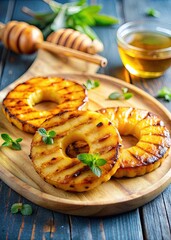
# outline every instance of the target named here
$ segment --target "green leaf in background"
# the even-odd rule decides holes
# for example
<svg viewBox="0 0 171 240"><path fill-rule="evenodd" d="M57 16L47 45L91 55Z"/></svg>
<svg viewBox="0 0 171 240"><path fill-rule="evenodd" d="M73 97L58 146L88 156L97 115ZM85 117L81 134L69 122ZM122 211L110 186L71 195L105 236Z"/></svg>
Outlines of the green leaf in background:
<svg viewBox="0 0 171 240"><path fill-rule="evenodd" d="M77 0L79 1L75 4L78 6L84 6L86 4L87 0Z"/></svg>
<svg viewBox="0 0 171 240"><path fill-rule="evenodd" d="M119 22L120 21L116 18L110 16L104 15L95 15L93 16L97 26L105 26L109 25L118 24Z"/></svg>
<svg viewBox="0 0 171 240"><path fill-rule="evenodd" d="M99 80L92 80L88 79L85 84L82 85L85 86L87 90L93 89L99 87L100 85L100 84Z"/></svg>
<svg viewBox="0 0 171 240"><path fill-rule="evenodd" d="M100 12L102 8L102 6L98 5L92 5L82 8L82 10L78 13L83 14L83 13L90 14L91 15L96 14Z"/></svg>
<svg viewBox="0 0 171 240"><path fill-rule="evenodd" d="M166 101L171 101L171 88L165 87L165 86L159 90L157 94L157 98L162 98Z"/></svg>
<svg viewBox="0 0 171 240"><path fill-rule="evenodd" d="M67 7L63 7L59 12L58 14L51 25L51 29L54 31L58 31L59 29L67 27L66 26L66 15Z"/></svg>
<svg viewBox="0 0 171 240"><path fill-rule="evenodd" d="M105 26L115 24L119 22L117 18L110 16L104 15L100 13L102 6L100 5L88 5L86 0L82 0L63 4L52 0L53 1L45 1L49 6L52 11L51 14L49 11L44 13L37 13L25 7L23 9L24 12L29 15L33 18L32 24L35 25L41 29L45 38L53 31L56 31L61 28L71 28L87 35L93 40L95 39L99 39L97 35L91 26Z"/></svg>
<svg viewBox="0 0 171 240"><path fill-rule="evenodd" d="M160 12L153 8L148 8L146 11L146 15L152 17L160 17Z"/></svg>

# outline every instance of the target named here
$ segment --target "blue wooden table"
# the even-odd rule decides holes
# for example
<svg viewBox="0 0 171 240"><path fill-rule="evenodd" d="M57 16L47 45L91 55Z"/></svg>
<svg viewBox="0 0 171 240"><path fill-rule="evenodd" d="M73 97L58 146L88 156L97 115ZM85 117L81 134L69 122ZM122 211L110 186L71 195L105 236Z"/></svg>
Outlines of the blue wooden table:
<svg viewBox="0 0 171 240"><path fill-rule="evenodd" d="M171 240L171 185L159 196L153 201L138 209L124 214L102 218L94 218L71 216L51 211L35 205L22 197L11 189L0 180L0 240L17 240L26 240L33 239L38 240L49 239L66 240L70 239L75 240L131 240L140 240L144 239L153 240ZM108 66L98 72L105 74L130 82L135 85L144 90L155 97L157 92L163 85L171 88L171 68L161 77L157 79L145 80L131 75L126 71L121 62L116 45L116 32L119 26L119 24L111 27L97 27L95 30L105 45L105 49L102 54L108 59ZM103 13L115 16L120 20L120 24L133 20L148 18L145 14L147 8L151 7L160 11L160 16L159 21L171 22L171 0L143 0L139 1L135 0L90 0L91 4L103 4ZM23 55L18 55L6 49L0 43L0 89L2 89L11 83L26 71L32 63L35 57L35 54L29 56ZM26 6L36 11L43 11L48 10L47 4L40 0L0 0L0 21L5 23L13 19L21 21L27 21L31 19L20 11L22 7ZM12 215L10 212L11 205L16 202L30 203L33 208L33 214L25 217L19 214ZM171 111L171 103L162 101L160 102ZM68 1L59 1L63 3Z"/></svg>

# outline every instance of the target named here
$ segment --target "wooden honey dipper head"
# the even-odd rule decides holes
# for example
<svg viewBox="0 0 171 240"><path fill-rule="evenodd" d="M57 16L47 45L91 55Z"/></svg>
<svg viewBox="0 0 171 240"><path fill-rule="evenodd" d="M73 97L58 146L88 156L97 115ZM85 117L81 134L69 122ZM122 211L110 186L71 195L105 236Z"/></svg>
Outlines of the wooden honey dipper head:
<svg viewBox="0 0 171 240"><path fill-rule="evenodd" d="M48 36L47 41L51 42L58 45L63 46L74 49L79 51L88 53L93 54L103 51L103 45L99 40L95 39L96 40L91 40L88 36L84 34L79 32L72 29L66 28L68 29L59 29L58 31L54 32L53 32Z"/></svg>
<svg viewBox="0 0 171 240"><path fill-rule="evenodd" d="M41 31L36 27L32 25L30 25L24 22L10 21L12 22L7 23L1 31L1 39L4 44L6 48L8 48L17 53L31 54L37 50L36 44L39 42L43 42L43 35Z"/></svg>
<svg viewBox="0 0 171 240"><path fill-rule="evenodd" d="M82 49L75 49L71 48L61 45L57 45L53 43L53 41L48 42L43 40L43 35L41 31L36 27L32 25L30 25L24 22L11 21L5 25L0 25L0 39L4 43L5 47L17 53L31 54L39 49L41 49L54 53L54 54L63 55L67 57L73 57L86 61L96 64L100 65L101 67L105 67L107 64L107 59L98 55L93 55L86 53L88 52L79 51Z"/></svg>

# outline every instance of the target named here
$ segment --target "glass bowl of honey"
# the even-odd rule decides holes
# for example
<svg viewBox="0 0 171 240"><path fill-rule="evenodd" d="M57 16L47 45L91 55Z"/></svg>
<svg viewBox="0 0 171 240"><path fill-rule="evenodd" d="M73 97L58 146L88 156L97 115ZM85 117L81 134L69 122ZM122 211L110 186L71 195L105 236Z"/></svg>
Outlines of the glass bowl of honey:
<svg viewBox="0 0 171 240"><path fill-rule="evenodd" d="M163 75L166 70L171 66L171 25L169 24L162 23L155 21L144 20L144 21L129 22L124 24L120 26L117 32L117 42L120 55L122 61L127 70L132 74L139 77L146 78L154 78Z"/></svg>

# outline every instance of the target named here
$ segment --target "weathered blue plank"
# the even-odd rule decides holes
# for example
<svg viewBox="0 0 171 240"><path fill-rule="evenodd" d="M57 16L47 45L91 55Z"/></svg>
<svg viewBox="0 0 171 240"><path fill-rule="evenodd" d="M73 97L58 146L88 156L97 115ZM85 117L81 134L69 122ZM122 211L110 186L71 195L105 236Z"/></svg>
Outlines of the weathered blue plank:
<svg viewBox="0 0 171 240"><path fill-rule="evenodd" d="M170 217L168 215L169 212L166 212L166 206L162 196L161 194L160 196L155 199L156 200L149 203L142 208L142 216L144 224L144 235L146 239L155 240L157 239L160 240L160 239L169 240L171 239L170 224L168 221ZM167 202L167 208L170 208L170 202L169 198L167 201L167 197L164 197ZM168 188L167 193L171 191ZM165 192L163 195L164 196L165 196Z"/></svg>

